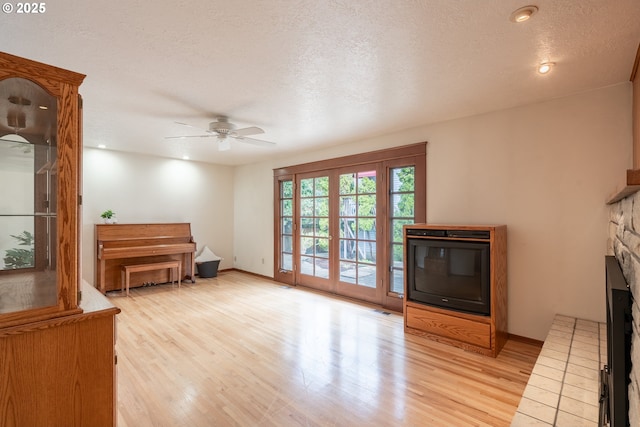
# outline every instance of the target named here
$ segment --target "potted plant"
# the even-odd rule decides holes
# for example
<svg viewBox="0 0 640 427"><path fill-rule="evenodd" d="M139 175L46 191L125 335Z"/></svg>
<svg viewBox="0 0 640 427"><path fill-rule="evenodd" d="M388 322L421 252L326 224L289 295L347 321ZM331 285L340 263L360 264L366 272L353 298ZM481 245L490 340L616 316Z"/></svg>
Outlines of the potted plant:
<svg viewBox="0 0 640 427"><path fill-rule="evenodd" d="M106 210L101 214L101 218L103 218L105 224L112 224L117 222L116 217L115 219L115 214L116 213L111 210Z"/></svg>

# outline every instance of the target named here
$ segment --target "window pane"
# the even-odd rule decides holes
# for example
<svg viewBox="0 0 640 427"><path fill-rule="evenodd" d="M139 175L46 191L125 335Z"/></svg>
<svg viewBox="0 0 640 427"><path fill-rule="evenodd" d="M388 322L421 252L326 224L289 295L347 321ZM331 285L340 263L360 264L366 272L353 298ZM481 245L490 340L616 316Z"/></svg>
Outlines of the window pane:
<svg viewBox="0 0 640 427"><path fill-rule="evenodd" d="M301 240L301 245L300 250L302 254L311 255L315 254L314 253L313 240L315 239L308 237L303 237L299 240Z"/></svg>
<svg viewBox="0 0 640 427"><path fill-rule="evenodd" d="M358 216L375 216L376 200L376 195L362 195L358 197Z"/></svg>
<svg viewBox="0 0 640 427"><path fill-rule="evenodd" d="M293 185L292 181L284 181L282 182L281 183L281 198L285 199L288 198L292 198L293 196Z"/></svg>
<svg viewBox="0 0 640 427"><path fill-rule="evenodd" d="M315 210L314 214L315 216L324 217L328 216L328 197L320 197L315 199Z"/></svg>
<svg viewBox="0 0 640 427"><path fill-rule="evenodd" d="M341 239L339 243L340 243L340 259L346 260L350 260L354 261L356 260L357 244L357 240L347 239Z"/></svg>
<svg viewBox="0 0 640 427"><path fill-rule="evenodd" d="M315 261L315 274L313 274L317 277L324 278L328 278L328 260L324 259L316 258Z"/></svg>
<svg viewBox="0 0 640 427"><path fill-rule="evenodd" d="M400 294L404 294L404 271L401 269L393 270L391 281L390 291Z"/></svg>
<svg viewBox="0 0 640 427"><path fill-rule="evenodd" d="M282 200L281 205L281 216L292 216L293 214L293 201L289 199L290 200Z"/></svg>
<svg viewBox="0 0 640 427"><path fill-rule="evenodd" d="M413 193L406 193L404 194L396 194L392 195L391 204L392 202L392 216L395 217L414 218L414 199L415 197Z"/></svg>
<svg viewBox="0 0 640 427"><path fill-rule="evenodd" d="M287 253L291 253L292 251L292 236L283 236L282 239L282 252Z"/></svg>
<svg viewBox="0 0 640 427"><path fill-rule="evenodd" d="M314 271L314 258L310 257L303 257L305 256L301 257L301 273L309 275L313 275Z"/></svg>
<svg viewBox="0 0 640 427"><path fill-rule="evenodd" d="M292 256L291 254L281 254L281 260L282 264L281 266L282 270L291 271L292 271L293 267Z"/></svg>
<svg viewBox="0 0 640 427"><path fill-rule="evenodd" d="M281 218L281 233L284 234L291 235L292 233L292 218L290 217L283 217L285 218Z"/></svg>
<svg viewBox="0 0 640 427"><path fill-rule="evenodd" d="M396 168L391 170L391 192L411 192L415 191L415 167L411 166L410 167Z"/></svg>
<svg viewBox="0 0 640 427"><path fill-rule="evenodd" d="M359 218L357 222L358 224L358 238L363 239L371 240L375 240L375 218Z"/></svg>
<svg viewBox="0 0 640 427"><path fill-rule="evenodd" d="M313 198L304 198L306 199L301 199L300 204L300 208L301 212L300 215L306 217L313 216L314 208Z"/></svg>
<svg viewBox="0 0 640 427"><path fill-rule="evenodd" d="M313 184L314 180L311 178L307 179L302 179L300 183L300 193L301 197L312 197L314 193L313 192Z"/></svg>
<svg viewBox="0 0 640 427"><path fill-rule="evenodd" d="M316 224L315 235L321 237L328 237L329 235L329 223L328 218L317 218L316 220Z"/></svg>
<svg viewBox="0 0 640 427"><path fill-rule="evenodd" d="M376 270L375 266L370 265L358 264L358 274L357 283L360 285L372 288L376 288Z"/></svg>
<svg viewBox="0 0 640 427"><path fill-rule="evenodd" d="M356 201L354 196L340 196L340 211L339 216L355 216L356 212Z"/></svg>
<svg viewBox="0 0 640 427"><path fill-rule="evenodd" d="M396 268L403 268L404 251L404 247L402 243L399 244L395 243L392 246L392 258L393 256L392 262L392 266Z"/></svg>
<svg viewBox="0 0 640 427"><path fill-rule="evenodd" d="M401 220L392 220L392 233L393 231L392 241L395 243L402 243L403 239L403 225L413 224L415 222L412 220L407 220L403 219Z"/></svg>
<svg viewBox="0 0 640 427"><path fill-rule="evenodd" d="M315 253L317 257L321 257L326 258L328 257L329 253L328 239L324 238L317 238L319 239L315 239Z"/></svg>
<svg viewBox="0 0 640 427"><path fill-rule="evenodd" d="M315 190L314 195L317 196L328 196L328 189L329 181L328 177L318 177L320 178L315 178Z"/></svg>
<svg viewBox="0 0 640 427"><path fill-rule="evenodd" d="M363 262L372 263L376 263L376 243L369 241L358 241L358 252L357 250L358 257L358 261Z"/></svg>
<svg viewBox="0 0 640 427"><path fill-rule="evenodd" d="M370 171L366 172L362 172L358 174L358 194L376 194L376 176L375 178L376 172L374 171Z"/></svg>
<svg viewBox="0 0 640 427"><path fill-rule="evenodd" d="M342 174L339 179L340 185L339 194L354 194L355 192L356 183L355 174Z"/></svg>
<svg viewBox="0 0 640 427"><path fill-rule="evenodd" d="M300 234L304 236L313 236L314 232L314 219L312 218L301 218L300 221L301 227Z"/></svg>
<svg viewBox="0 0 640 427"><path fill-rule="evenodd" d="M348 262L340 262L340 281L356 284L356 264Z"/></svg>

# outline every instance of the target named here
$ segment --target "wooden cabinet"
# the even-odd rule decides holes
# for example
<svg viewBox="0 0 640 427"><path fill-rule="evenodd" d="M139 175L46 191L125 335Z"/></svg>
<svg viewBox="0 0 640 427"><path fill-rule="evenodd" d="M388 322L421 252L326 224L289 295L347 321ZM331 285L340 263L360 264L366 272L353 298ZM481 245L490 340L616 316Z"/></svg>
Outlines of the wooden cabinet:
<svg viewBox="0 0 640 427"><path fill-rule="evenodd" d="M120 311L91 285L81 285L80 258L82 149L81 134L81 100L78 90L84 75L0 52L0 183L0 279L0 426L112 426L116 425L115 340L115 315Z"/></svg>
<svg viewBox="0 0 640 427"><path fill-rule="evenodd" d="M121 311L96 289L86 283L82 289L83 295L81 313L0 329L0 377L2 381L0 388L0 426L57 426L74 427L89 426L96 427L116 426L116 420L115 315Z"/></svg>
<svg viewBox="0 0 640 427"><path fill-rule="evenodd" d="M424 223L405 226L404 232L405 248L407 248L407 229L430 231L416 238L448 242L467 242L486 241L489 245L489 313L481 315L463 311L450 309L409 299L410 274L405 274L405 295L404 308L405 332L445 343L490 356L496 357L508 339L507 324L507 275L506 252L506 226L428 225ZM454 236L446 234L447 230L455 230ZM408 259L405 255L405 273ZM481 234L482 238L473 237Z"/></svg>

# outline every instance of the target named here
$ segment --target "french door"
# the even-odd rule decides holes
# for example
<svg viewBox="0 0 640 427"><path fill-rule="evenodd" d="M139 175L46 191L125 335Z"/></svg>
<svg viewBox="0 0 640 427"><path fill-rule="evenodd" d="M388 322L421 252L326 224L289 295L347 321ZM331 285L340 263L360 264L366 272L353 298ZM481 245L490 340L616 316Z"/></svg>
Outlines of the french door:
<svg viewBox="0 0 640 427"><path fill-rule="evenodd" d="M370 161L364 161L368 154L275 170L275 222L274 279L289 284L306 286L378 304L401 311L404 290L403 277L402 225L425 220L425 200L426 168L424 144L388 150L389 158L382 157L379 152L371 153Z"/></svg>
<svg viewBox="0 0 640 427"><path fill-rule="evenodd" d="M379 301L381 292L378 279L377 250L378 201L377 168L369 166L361 166L356 168L342 168L323 173L301 174L296 181L299 225L297 263L297 283L323 290L369 301Z"/></svg>

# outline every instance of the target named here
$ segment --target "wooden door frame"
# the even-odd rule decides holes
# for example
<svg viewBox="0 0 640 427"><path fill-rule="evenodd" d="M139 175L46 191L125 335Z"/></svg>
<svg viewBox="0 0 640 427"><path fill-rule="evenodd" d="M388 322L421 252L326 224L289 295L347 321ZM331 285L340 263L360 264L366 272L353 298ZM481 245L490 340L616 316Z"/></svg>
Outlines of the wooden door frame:
<svg viewBox="0 0 640 427"><path fill-rule="evenodd" d="M399 165L415 165L415 223L426 222L426 152L427 142L419 143L313 162L274 169L274 268L274 279L278 281L292 285L298 285L296 261L299 257L298 236L299 205L297 184L299 175L305 175L315 172L320 173L324 172L328 173L332 170L361 165L377 163L383 167L379 169L386 182L382 187L382 202L384 206L377 234L376 242L378 254L377 268L381 269L378 278L383 280L383 290L380 301L383 306L397 311L402 311L402 299L400 295L392 295L389 291L389 256L388 239L384 239L384 244L379 244L381 236L388 234L388 224L389 220L387 199L389 186L388 179L390 169ZM294 184L294 263L294 272L286 272L280 271L280 252L281 248L280 237L280 181L292 180Z"/></svg>

